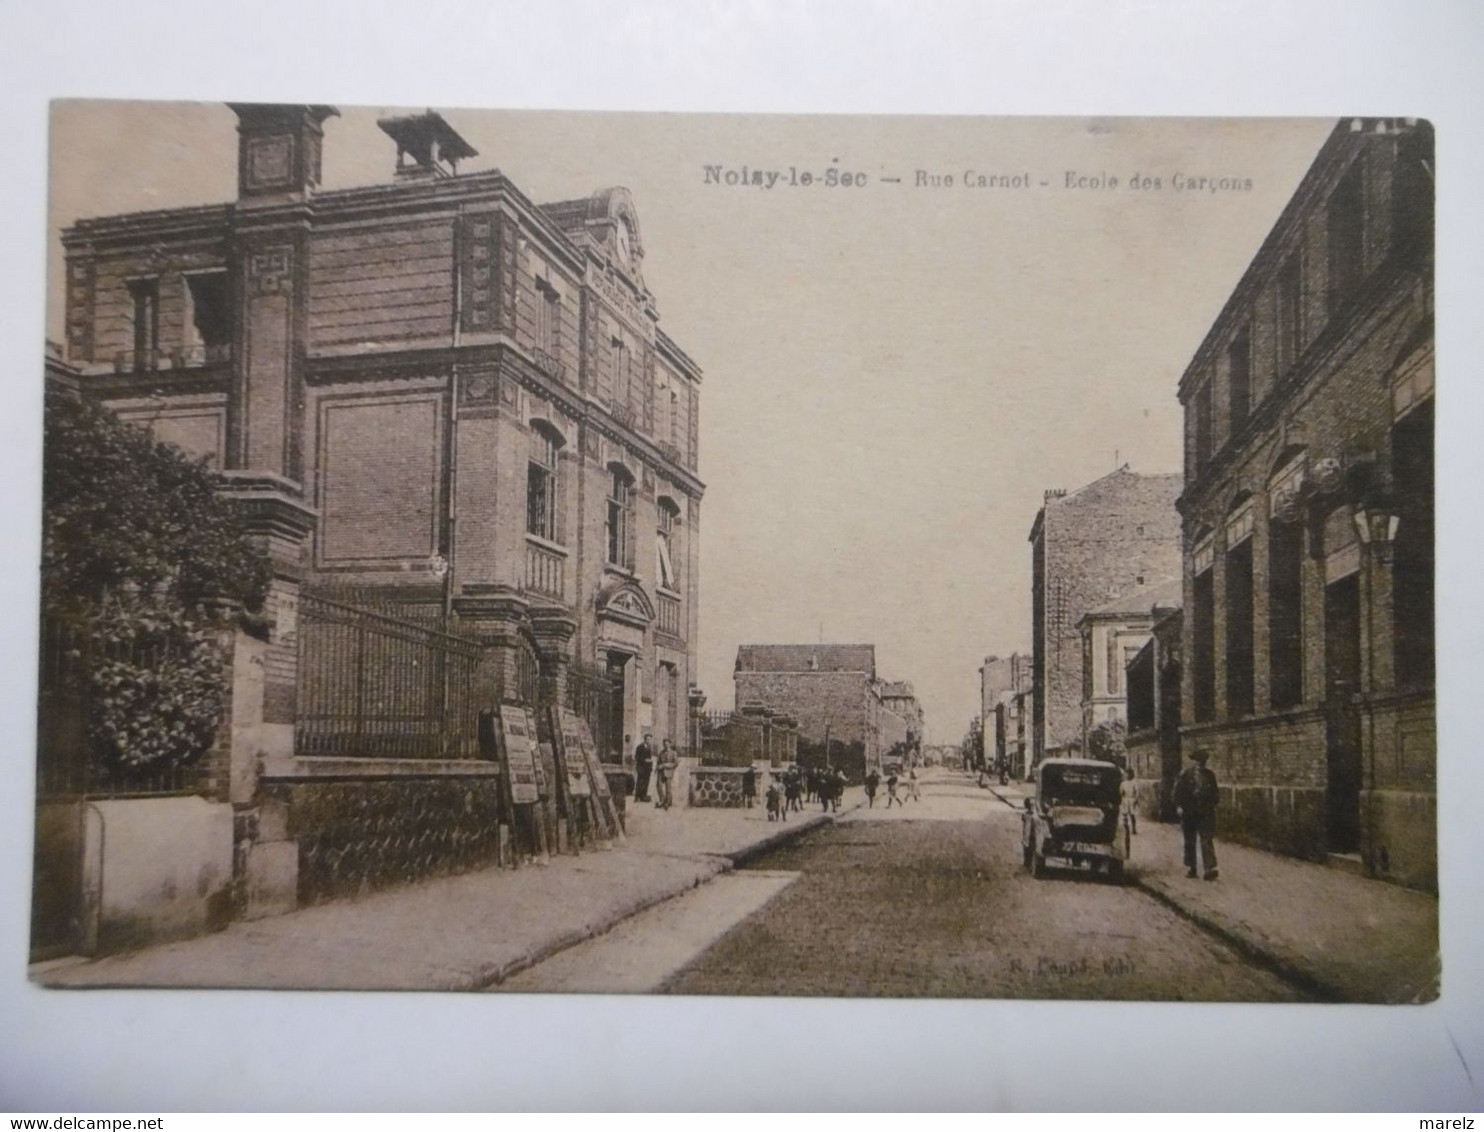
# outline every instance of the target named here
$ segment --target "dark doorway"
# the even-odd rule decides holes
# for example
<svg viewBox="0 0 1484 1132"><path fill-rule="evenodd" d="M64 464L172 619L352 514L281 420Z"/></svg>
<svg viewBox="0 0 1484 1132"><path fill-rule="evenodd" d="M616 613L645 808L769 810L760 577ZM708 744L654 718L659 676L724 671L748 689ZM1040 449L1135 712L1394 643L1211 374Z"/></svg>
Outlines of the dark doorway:
<svg viewBox="0 0 1484 1132"><path fill-rule="evenodd" d="M1358 850L1360 838L1361 732L1360 708L1355 700L1360 690L1361 651L1360 632L1360 598L1358 574L1352 574L1327 586L1325 593L1325 635L1328 851L1344 854Z"/></svg>
<svg viewBox="0 0 1484 1132"><path fill-rule="evenodd" d="M626 672L630 657L625 653L609 652L606 659L606 674L615 692L608 700L607 705L609 716L605 729L612 747L605 757L616 762L626 760L640 739L625 732L627 695Z"/></svg>

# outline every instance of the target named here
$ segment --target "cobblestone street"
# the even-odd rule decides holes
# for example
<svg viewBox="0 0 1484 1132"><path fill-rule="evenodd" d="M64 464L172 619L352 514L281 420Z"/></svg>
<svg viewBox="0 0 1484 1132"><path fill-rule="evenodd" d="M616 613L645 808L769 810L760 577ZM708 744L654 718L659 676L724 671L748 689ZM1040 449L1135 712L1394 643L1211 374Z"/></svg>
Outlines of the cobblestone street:
<svg viewBox="0 0 1484 1132"><path fill-rule="evenodd" d="M863 810L757 862L759 869L798 871L800 879L663 986L674 993L1004 997L1262 1001L1302 1001L1302 993L1244 961L1239 955L1138 890L1071 874L1035 881L1020 867L1018 814L968 779L954 776L926 783L922 801L886 810Z"/></svg>
<svg viewBox="0 0 1484 1132"><path fill-rule="evenodd" d="M856 809L784 848L759 856L751 864L530 970L501 989L528 991L576 991L599 988L691 994L753 994L1303 1001L1305 993L1260 968L1141 891L1067 873L1036 881L1021 868L1017 810L963 774L941 772L924 782L921 802Z"/></svg>

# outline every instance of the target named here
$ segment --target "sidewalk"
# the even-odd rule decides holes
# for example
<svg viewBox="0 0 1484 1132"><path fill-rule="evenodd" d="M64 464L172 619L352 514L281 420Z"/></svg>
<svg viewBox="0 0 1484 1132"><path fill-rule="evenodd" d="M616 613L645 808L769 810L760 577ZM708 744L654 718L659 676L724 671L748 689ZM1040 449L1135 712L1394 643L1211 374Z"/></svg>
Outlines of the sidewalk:
<svg viewBox="0 0 1484 1132"><path fill-rule="evenodd" d="M1130 881L1189 920L1219 936L1247 956L1325 1000L1362 1003L1408 1003L1432 1001L1439 993L1438 902L1431 896L1313 862L1233 844L1216 837L1220 876L1214 883L1186 877L1180 826L1141 820L1126 873ZM1011 807L1019 809L1033 789L1024 783L990 789Z"/></svg>
<svg viewBox="0 0 1484 1132"><path fill-rule="evenodd" d="M1412 1003L1433 1001L1439 991L1438 902L1428 895L1316 863L1217 841L1220 876L1214 883L1185 877L1180 827L1141 821L1129 868L1132 881L1185 917L1227 939L1240 950L1326 1000L1363 1003Z"/></svg>
<svg viewBox="0 0 1484 1132"><path fill-rule="evenodd" d="M783 823L768 823L763 810L679 809L663 811L630 802L624 843L517 869L492 868L382 891L358 900L337 901L265 920L234 923L222 932L89 961L63 960L32 966L31 979L50 987L152 987L387 990L478 990L495 984L646 909L704 883L765 849L834 819L815 806ZM841 814L859 803L849 790Z"/></svg>

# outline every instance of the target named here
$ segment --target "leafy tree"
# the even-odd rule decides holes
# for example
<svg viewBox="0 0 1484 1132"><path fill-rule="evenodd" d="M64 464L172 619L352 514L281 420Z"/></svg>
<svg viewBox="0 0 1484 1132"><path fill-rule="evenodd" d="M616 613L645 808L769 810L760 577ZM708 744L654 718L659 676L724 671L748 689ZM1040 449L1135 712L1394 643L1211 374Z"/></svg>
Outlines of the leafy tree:
<svg viewBox="0 0 1484 1132"><path fill-rule="evenodd" d="M265 599L270 575L264 557L251 545L232 507L219 498L211 470L100 407L57 390L47 390L43 484L42 600L45 615L70 625L76 663L90 709L88 728L99 758L115 767L144 771L189 763L209 748L222 716L223 661L210 633L212 600L229 599L256 613Z"/></svg>
<svg viewBox="0 0 1484 1132"><path fill-rule="evenodd" d="M1087 753L1090 758L1111 762L1124 766L1127 760L1126 741L1126 725L1120 720L1115 718L1098 723L1088 734Z"/></svg>

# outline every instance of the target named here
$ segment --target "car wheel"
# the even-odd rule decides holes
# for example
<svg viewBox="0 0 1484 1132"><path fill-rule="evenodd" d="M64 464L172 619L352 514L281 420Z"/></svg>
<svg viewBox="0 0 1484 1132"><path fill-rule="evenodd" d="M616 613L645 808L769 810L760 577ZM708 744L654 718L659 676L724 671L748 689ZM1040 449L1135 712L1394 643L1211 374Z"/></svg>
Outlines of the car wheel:
<svg viewBox="0 0 1484 1132"><path fill-rule="evenodd" d="M1108 867L1108 875L1111 882L1120 885L1124 883L1125 878L1123 861L1115 860L1109 862Z"/></svg>

